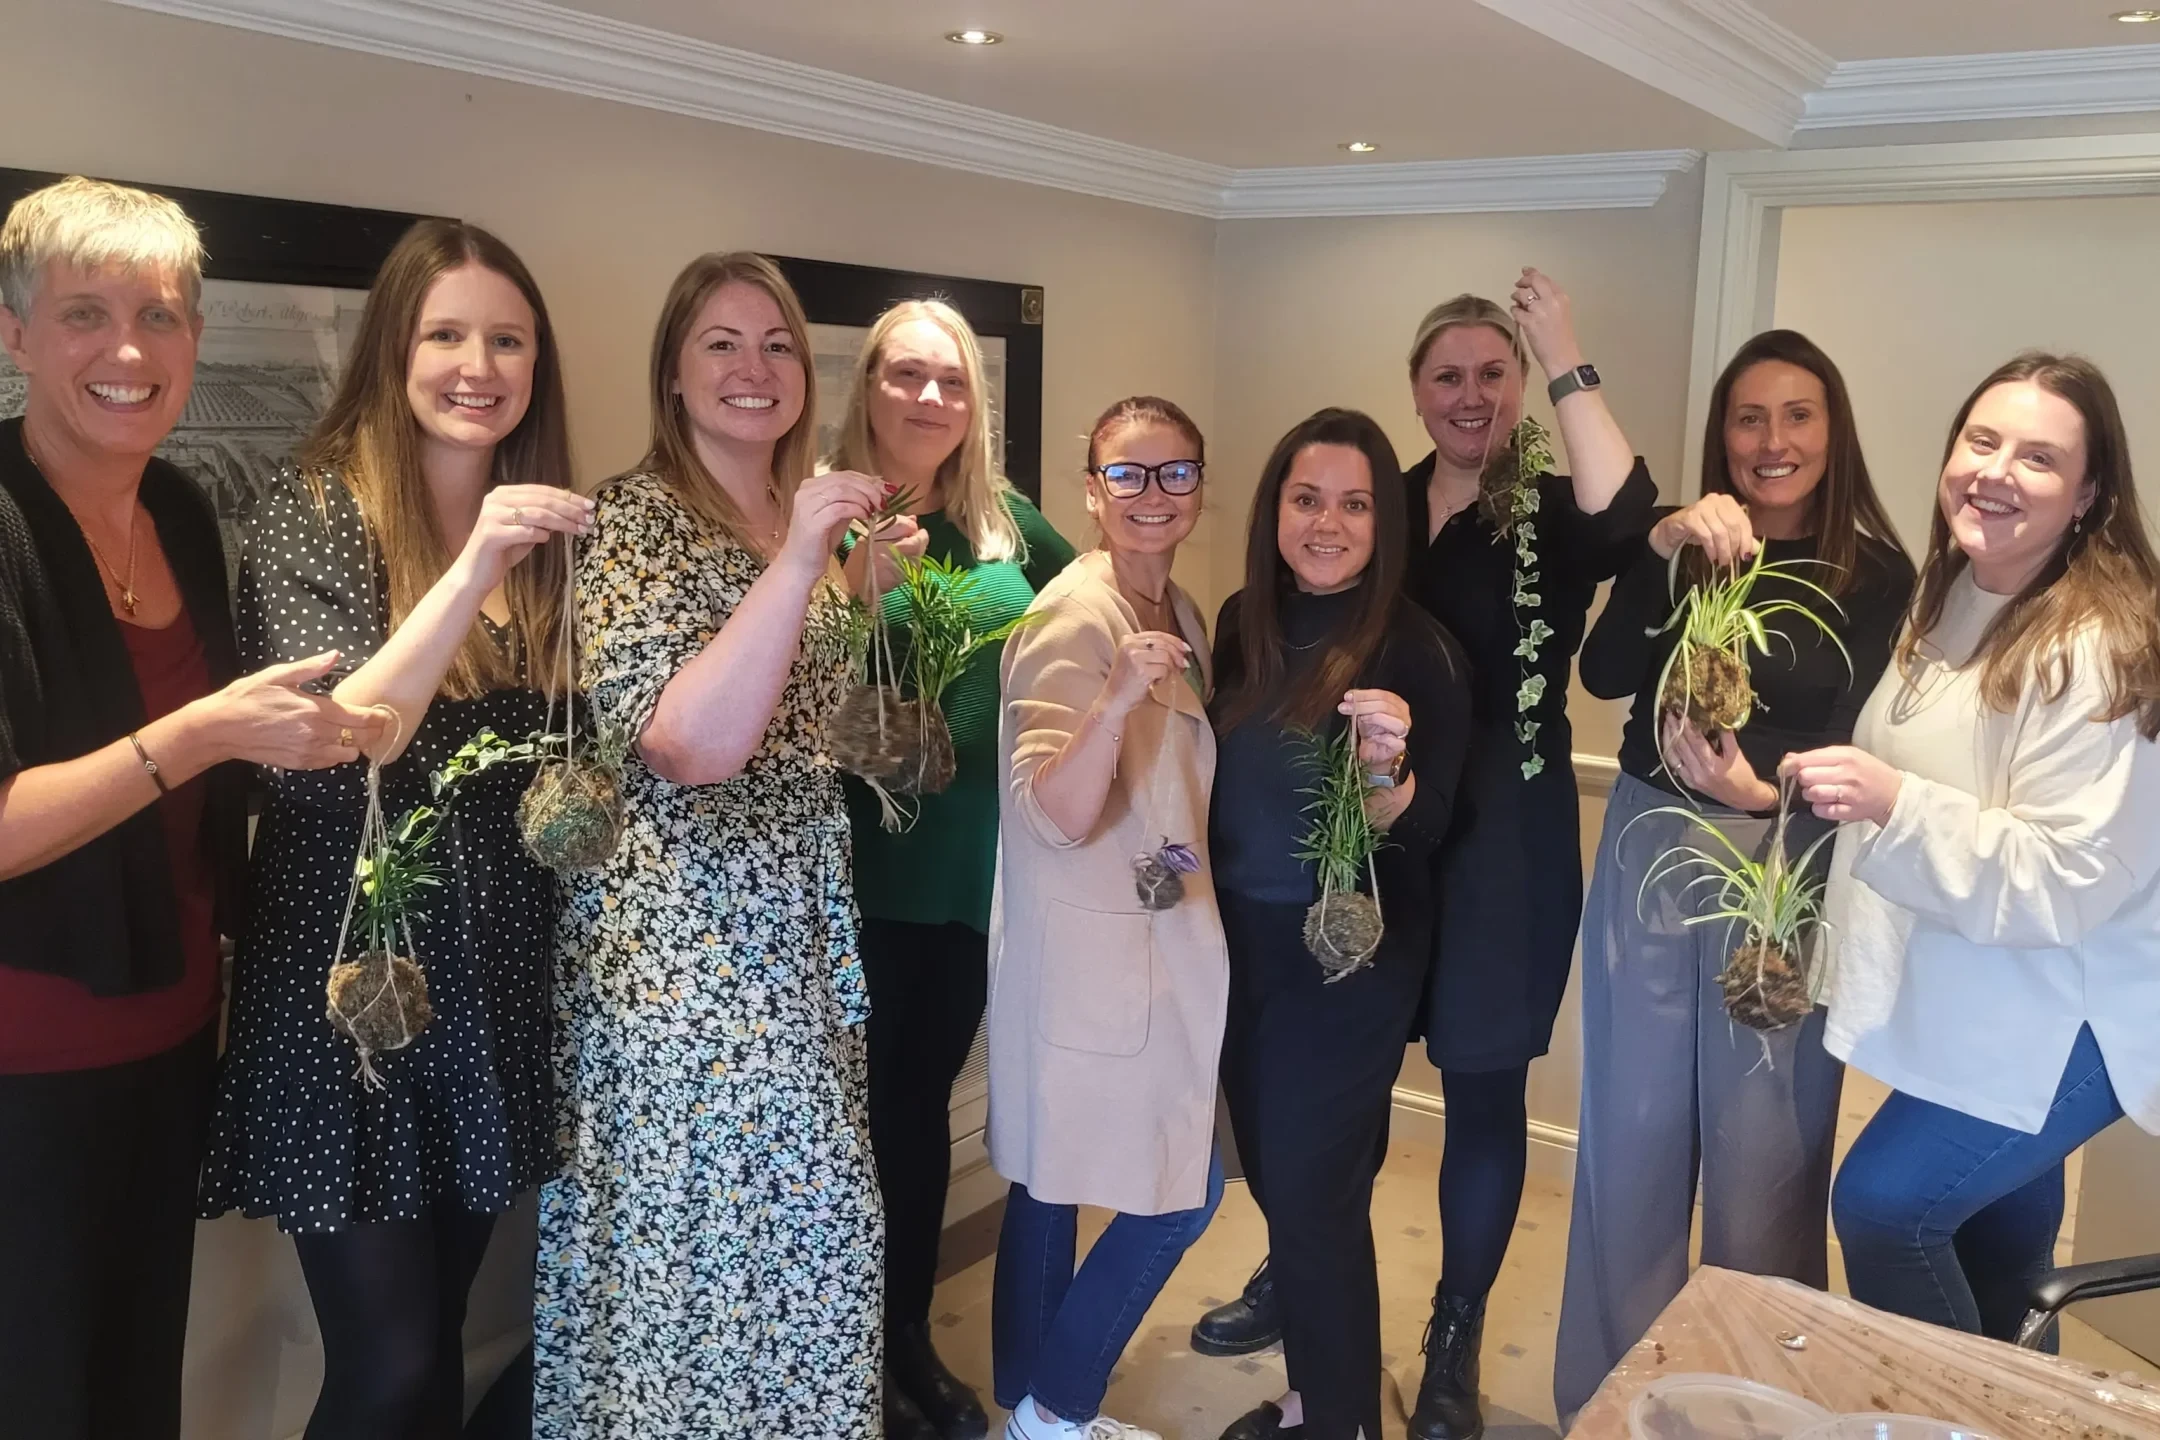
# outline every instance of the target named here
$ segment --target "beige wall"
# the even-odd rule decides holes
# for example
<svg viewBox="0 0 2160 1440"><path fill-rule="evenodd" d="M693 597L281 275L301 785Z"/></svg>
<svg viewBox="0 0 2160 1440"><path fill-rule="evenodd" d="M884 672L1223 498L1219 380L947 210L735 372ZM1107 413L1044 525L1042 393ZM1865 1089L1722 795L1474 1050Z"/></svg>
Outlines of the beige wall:
<svg viewBox="0 0 2160 1440"><path fill-rule="evenodd" d="M2160 393L2160 290L2145 279L2160 221L2160 197L2113 198L1804 208L1784 212L1774 309L1776 323L1803 330L1825 348L1845 374L1873 476L1910 550L1924 546L1947 427L1974 384L2020 349L2038 347L2079 350L2098 362L2116 386L2148 498L2160 473L2160 433L2150 420L2150 397Z"/></svg>

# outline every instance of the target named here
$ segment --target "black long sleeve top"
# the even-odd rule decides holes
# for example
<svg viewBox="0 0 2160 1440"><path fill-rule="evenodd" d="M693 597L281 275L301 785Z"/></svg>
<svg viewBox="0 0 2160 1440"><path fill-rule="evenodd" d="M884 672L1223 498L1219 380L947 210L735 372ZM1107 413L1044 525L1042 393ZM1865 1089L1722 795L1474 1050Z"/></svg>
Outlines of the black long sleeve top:
<svg viewBox="0 0 2160 1440"><path fill-rule="evenodd" d="M1769 623L1774 637L1769 655L1751 654L1749 669L1757 704L1748 722L1736 733L1741 749L1758 776L1770 780L1786 753L1849 742L1862 706L1886 668L1914 588L1916 570L1901 549L1863 533L1854 577L1835 608L1812 591L1775 575L1758 582L1753 600L1789 599L1805 604L1835 630L1851 661L1803 618L1788 614ZM1630 567L1620 576L1580 655L1580 673L1585 689L1604 699L1635 696L1618 757L1624 773L1676 794L1680 793L1659 759L1656 730L1657 680L1677 640L1677 631L1653 635L1679 603L1669 589L1669 564L1644 541ZM1780 563L1816 559L1817 540L1808 538L1764 541L1768 561ZM1804 565L1798 573L1828 589L1830 576L1821 566ZM1676 507L1661 507L1659 520Z"/></svg>

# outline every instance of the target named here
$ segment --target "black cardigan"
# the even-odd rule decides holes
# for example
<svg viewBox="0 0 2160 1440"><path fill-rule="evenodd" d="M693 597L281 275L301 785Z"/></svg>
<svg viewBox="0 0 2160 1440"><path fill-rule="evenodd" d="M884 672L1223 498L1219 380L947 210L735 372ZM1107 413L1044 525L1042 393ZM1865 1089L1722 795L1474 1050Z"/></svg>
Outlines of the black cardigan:
<svg viewBox="0 0 2160 1440"><path fill-rule="evenodd" d="M19 419L0 423L0 782L28 768L74 759L115 742L146 723L138 681L89 548L68 509L27 457ZM166 844L156 805L147 805L119 825L37 870L0 882L0 964L75 980L101 998L150 992L179 982L184 966ZM239 674L221 541L210 505L190 479L169 464L153 459L144 471L140 492L204 652L212 686L220 688ZM203 838L216 876L221 928L229 928L245 863L246 771L230 763L209 771Z"/></svg>

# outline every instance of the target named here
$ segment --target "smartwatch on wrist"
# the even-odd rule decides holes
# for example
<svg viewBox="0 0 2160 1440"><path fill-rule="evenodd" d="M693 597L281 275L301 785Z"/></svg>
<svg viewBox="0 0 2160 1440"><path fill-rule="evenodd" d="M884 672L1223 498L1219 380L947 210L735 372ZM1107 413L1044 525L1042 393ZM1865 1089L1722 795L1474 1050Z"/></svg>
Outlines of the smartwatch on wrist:
<svg viewBox="0 0 2160 1440"><path fill-rule="evenodd" d="M1550 381L1548 387L1548 399L1556 405L1567 396L1581 390L1594 390L1601 386L1601 377L1593 365L1586 363L1566 372Z"/></svg>

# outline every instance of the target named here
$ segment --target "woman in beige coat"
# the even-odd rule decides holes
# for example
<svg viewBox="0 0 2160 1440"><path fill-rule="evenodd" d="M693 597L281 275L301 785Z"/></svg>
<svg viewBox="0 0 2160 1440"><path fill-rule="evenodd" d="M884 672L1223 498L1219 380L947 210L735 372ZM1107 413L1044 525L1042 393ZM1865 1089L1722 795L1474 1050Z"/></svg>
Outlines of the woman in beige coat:
<svg viewBox="0 0 2160 1440"><path fill-rule="evenodd" d="M1103 539L1042 590L1005 652L1001 748L1007 760L989 1003L990 1161L1012 1184L1001 1234L994 1300L994 1378L997 1401L1012 1411L1006 1440L1157 1440L1152 1434L1099 1415L1110 1371L1152 1300L1218 1205L1223 1179L1213 1140L1216 1077L1227 1004L1227 957L1205 852L1215 739L1203 704L1210 684L1205 627L1190 599L1169 579L1174 554L1200 513L1204 440L1185 412L1165 400L1135 396L1106 411L1090 438L1087 505ZM1075 1275L1076 1207L1083 1203L1119 1212Z"/></svg>

